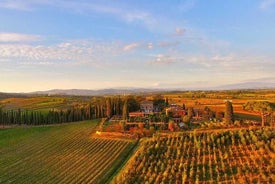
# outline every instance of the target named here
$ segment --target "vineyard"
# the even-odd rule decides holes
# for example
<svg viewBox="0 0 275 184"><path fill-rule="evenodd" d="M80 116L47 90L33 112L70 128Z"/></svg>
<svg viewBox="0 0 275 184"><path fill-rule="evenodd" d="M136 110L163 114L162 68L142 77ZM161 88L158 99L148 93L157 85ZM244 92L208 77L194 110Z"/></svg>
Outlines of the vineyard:
<svg viewBox="0 0 275 184"><path fill-rule="evenodd" d="M64 99L66 98L58 97L32 97L26 98L28 97L24 98L8 98L0 101L0 105L2 103L6 109L12 109L17 110L18 108L22 109L33 110L44 110L48 111L50 109L56 108L67 107L69 104L68 100Z"/></svg>
<svg viewBox="0 0 275 184"><path fill-rule="evenodd" d="M143 140L140 147L132 157L128 163L112 183L177 183L268 183L275 183L275 132L274 128L265 128L263 129L243 129L231 131L225 130L202 132L191 131L186 133L164 134L159 134L148 140Z"/></svg>
<svg viewBox="0 0 275 184"><path fill-rule="evenodd" d="M62 125L38 127L19 128L0 130L0 183L105 183L105 180L111 177L132 149L135 143L129 140L116 140L91 137L91 135L99 121L97 120Z"/></svg>

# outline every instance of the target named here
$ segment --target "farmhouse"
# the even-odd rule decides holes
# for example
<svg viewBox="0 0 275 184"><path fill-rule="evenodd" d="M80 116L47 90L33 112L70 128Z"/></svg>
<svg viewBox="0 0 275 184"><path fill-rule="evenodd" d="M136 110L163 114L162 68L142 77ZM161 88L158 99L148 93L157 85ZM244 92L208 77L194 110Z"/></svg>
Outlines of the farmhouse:
<svg viewBox="0 0 275 184"><path fill-rule="evenodd" d="M195 108L193 109L194 113L193 119L196 120L202 120L202 118L203 110L201 109L197 109Z"/></svg>
<svg viewBox="0 0 275 184"><path fill-rule="evenodd" d="M152 101L144 101L140 102L140 107L141 111L145 113L146 114L152 114L154 111L154 106Z"/></svg>

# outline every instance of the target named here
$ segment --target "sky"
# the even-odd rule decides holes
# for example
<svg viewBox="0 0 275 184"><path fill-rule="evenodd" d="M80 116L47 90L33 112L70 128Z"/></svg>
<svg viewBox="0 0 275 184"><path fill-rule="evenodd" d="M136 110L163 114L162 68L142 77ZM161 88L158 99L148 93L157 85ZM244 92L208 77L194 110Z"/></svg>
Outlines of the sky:
<svg viewBox="0 0 275 184"><path fill-rule="evenodd" d="M178 88L182 89L195 88L208 88L230 84L252 82L268 82L275 83L275 0L208 0L137 0L4 0L0 0L0 92L27 92L54 89L95 89L128 87L145 88Z"/></svg>

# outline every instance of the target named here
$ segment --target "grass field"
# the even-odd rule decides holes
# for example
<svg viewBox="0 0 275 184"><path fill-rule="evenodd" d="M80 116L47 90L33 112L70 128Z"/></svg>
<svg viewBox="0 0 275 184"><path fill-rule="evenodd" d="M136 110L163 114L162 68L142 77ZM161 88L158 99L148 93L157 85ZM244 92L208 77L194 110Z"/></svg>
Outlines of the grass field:
<svg viewBox="0 0 275 184"><path fill-rule="evenodd" d="M131 141L106 139L96 138L91 136L99 120L93 120L69 124L52 126L36 127L5 129L0 130L0 183L105 183L116 171L120 166L124 159L134 146L135 142Z"/></svg>

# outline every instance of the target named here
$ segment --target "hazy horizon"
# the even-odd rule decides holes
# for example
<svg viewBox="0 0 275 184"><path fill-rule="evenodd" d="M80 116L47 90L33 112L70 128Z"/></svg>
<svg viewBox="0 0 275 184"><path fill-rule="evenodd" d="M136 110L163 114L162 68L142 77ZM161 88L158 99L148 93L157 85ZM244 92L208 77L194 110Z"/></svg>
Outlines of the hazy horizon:
<svg viewBox="0 0 275 184"><path fill-rule="evenodd" d="M219 86L246 83L264 83L275 84L275 54L274 50L275 14L275 0L211 1L186 0L158 1L131 1L121 0L117 1L95 0L91 1L85 0L78 1L64 0L31 1L3 0L0 4L0 92L23 92L40 91L54 89L100 89L124 87L149 88L208 88Z"/></svg>

